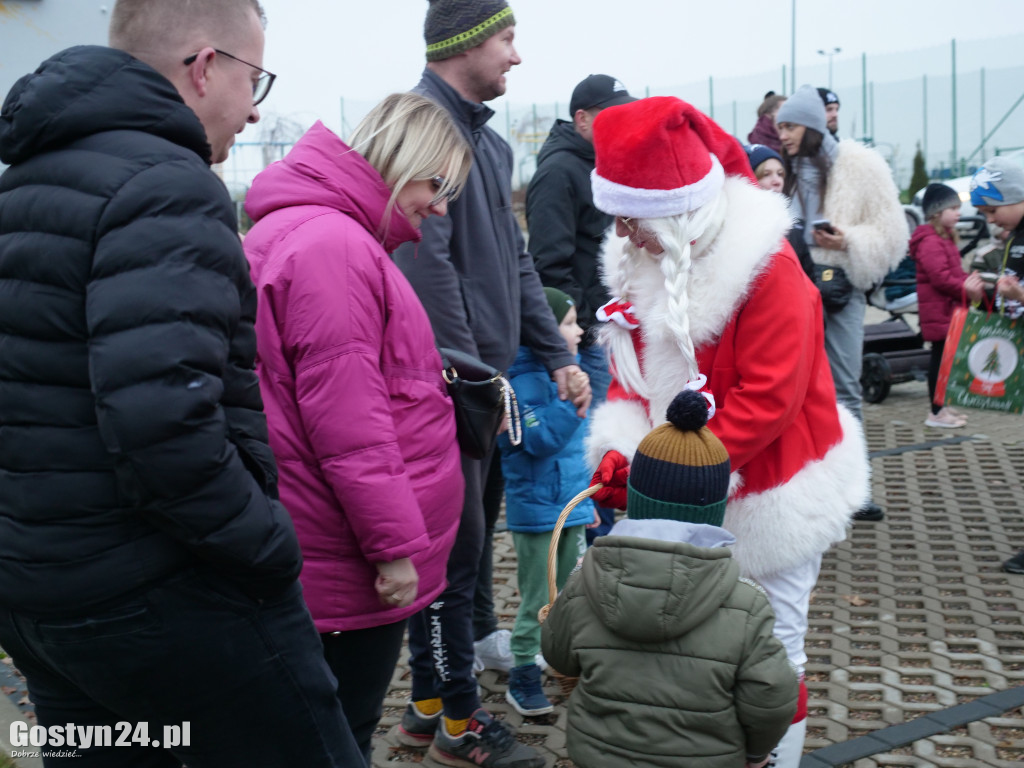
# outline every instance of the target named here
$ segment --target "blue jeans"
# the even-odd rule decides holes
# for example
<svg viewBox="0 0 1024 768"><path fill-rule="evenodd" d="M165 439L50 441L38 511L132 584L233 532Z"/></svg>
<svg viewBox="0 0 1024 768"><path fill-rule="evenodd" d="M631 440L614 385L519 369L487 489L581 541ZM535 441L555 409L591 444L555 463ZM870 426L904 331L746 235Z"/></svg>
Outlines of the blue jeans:
<svg viewBox="0 0 1024 768"><path fill-rule="evenodd" d="M606 400L611 378L607 357L604 348L596 343L585 348L581 348L579 352L581 368L589 375L593 396L590 412ZM605 535L609 532L615 521L615 513L614 509L603 507L595 503L594 506L601 521L599 527L586 529L586 540L589 546L597 536ZM588 423L590 418L588 413Z"/></svg>
<svg viewBox="0 0 1024 768"><path fill-rule="evenodd" d="M190 722L190 745L169 749L146 746L93 746L70 758L43 757L45 766L64 764L78 768L178 768L183 762L191 768L238 766L273 768L288 765L348 768L364 764L336 696L335 681L325 663L320 640L304 602L298 582L273 600L255 601L220 577L186 571L102 609L67 618L35 618L0 608L0 644L25 676L40 725L111 726L113 740L122 734L116 723L148 723L148 738L162 740L164 727Z"/></svg>

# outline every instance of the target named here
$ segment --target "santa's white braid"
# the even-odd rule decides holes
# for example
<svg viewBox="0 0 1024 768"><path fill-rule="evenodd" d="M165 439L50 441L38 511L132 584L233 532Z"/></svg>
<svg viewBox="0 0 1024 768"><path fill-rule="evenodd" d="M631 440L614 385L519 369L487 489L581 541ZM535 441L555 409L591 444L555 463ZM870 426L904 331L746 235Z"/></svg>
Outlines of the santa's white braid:
<svg viewBox="0 0 1024 768"><path fill-rule="evenodd" d="M666 323L681 352L689 379L695 379L699 372L695 356L695 351L690 332L688 279L691 265L692 245L703 233L715 212L716 206L714 201L692 212L679 216L647 222L647 227L656 235L664 251L660 261L660 267L665 280L668 309Z"/></svg>
<svg viewBox="0 0 1024 768"><path fill-rule="evenodd" d="M614 323L605 323L600 332L600 342L609 350L613 374L626 391L648 399L648 390L643 378L633 343L631 331ZM614 274L609 276L609 284L612 294L626 301L632 301L630 281L638 260L645 257L643 252L627 240L622 240L622 248Z"/></svg>

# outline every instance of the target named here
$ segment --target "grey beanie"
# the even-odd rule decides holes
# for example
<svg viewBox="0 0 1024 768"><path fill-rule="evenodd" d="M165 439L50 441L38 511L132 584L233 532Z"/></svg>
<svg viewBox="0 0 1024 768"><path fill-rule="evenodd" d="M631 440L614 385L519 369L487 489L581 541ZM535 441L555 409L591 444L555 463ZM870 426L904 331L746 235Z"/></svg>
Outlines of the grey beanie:
<svg viewBox="0 0 1024 768"><path fill-rule="evenodd" d="M1018 164L1004 156L996 156L987 161L977 169L970 182L971 203L976 207L985 206L1003 206L1024 202L1024 170Z"/></svg>
<svg viewBox="0 0 1024 768"><path fill-rule="evenodd" d="M813 129L824 135L828 132L825 109L816 87L808 85L803 85L781 105L776 117L776 123L787 122L805 126Z"/></svg>
<svg viewBox="0 0 1024 768"><path fill-rule="evenodd" d="M427 61L444 60L478 46L500 31L516 23L511 9L504 0L429 0L430 4L424 26L424 35L427 46L426 55Z"/></svg>

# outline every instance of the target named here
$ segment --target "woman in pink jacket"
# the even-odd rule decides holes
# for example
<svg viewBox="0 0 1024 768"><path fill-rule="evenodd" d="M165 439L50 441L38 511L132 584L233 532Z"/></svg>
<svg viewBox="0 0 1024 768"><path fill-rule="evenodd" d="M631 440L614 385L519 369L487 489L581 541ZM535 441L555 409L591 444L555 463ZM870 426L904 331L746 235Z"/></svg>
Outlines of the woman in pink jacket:
<svg viewBox="0 0 1024 768"><path fill-rule="evenodd" d="M445 586L445 564L457 531L464 489L452 407L441 378L441 362L427 315L411 286L388 256L400 243L420 240L419 224L429 215L445 215L448 201L465 181L471 159L469 147L445 111L420 95L390 95L359 124L348 146L318 121L284 158L256 176L245 205L255 224L244 243L259 296L257 320L258 372L270 430L270 442L280 467L280 497L293 517L305 559L301 579L308 604L323 641L326 658L338 680L338 696L369 765L370 742L399 653L407 618L433 600Z"/></svg>

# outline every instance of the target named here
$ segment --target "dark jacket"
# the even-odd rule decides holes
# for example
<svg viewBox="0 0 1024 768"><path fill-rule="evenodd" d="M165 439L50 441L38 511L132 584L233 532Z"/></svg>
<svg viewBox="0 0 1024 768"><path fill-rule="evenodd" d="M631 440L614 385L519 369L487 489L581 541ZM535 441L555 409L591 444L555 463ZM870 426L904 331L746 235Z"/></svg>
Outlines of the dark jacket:
<svg viewBox="0 0 1024 768"><path fill-rule="evenodd" d="M786 731L796 711L799 683L781 644L772 634L774 616L762 589L739 580L739 568L726 547L735 539L722 528L663 520L623 520L587 551L581 569L571 575L542 628L542 651L552 668L581 680L570 699L566 732L569 757L581 768L616 766L731 768L744 765L745 757L765 757Z"/></svg>
<svg viewBox="0 0 1024 768"><path fill-rule="evenodd" d="M595 325L595 311L611 298L601 280L598 256L605 231L612 225L613 217L596 209L593 203L590 174L596 164L593 145L581 136L570 122L557 120L538 155L536 171L527 190L526 212L530 237L529 246L543 285L560 289L576 301L578 322L585 331Z"/></svg>
<svg viewBox="0 0 1024 768"><path fill-rule="evenodd" d="M573 497L589 485L591 473L585 461L583 442L587 422L580 418L572 401L559 399L556 385L528 348L521 348L515 362L507 374L516 394L521 413L522 443L513 447L507 431L498 436L505 485L506 517L509 530L533 533L552 531L563 509ZM569 527L591 523L593 516L593 504L586 498L572 512L564 525Z"/></svg>
<svg viewBox="0 0 1024 768"><path fill-rule="evenodd" d="M924 223L916 228L910 240L910 253L917 266L916 273L918 306L921 332L925 341L944 341L947 335L954 308L965 304L964 283L966 278L959 249L954 241L940 236L931 223Z"/></svg>
<svg viewBox="0 0 1024 768"><path fill-rule="evenodd" d="M202 125L164 76L124 52L90 45L60 52L13 86L0 113L0 159L10 164L0 183L0 603L25 611L63 614L129 593L176 572L202 566L234 580L254 595L275 594L294 582L302 563L291 520L276 498L276 466L271 453L254 364L256 298L237 233L233 205L223 184L209 168L210 152Z"/></svg>
<svg viewBox="0 0 1024 768"><path fill-rule="evenodd" d="M512 150L486 123L495 114L486 106L465 100L445 81L428 69L414 91L433 99L449 112L472 147L474 160L463 193L448 208L448 216L428 218L421 226L423 239L419 245L407 243L394 252L395 261L411 283L427 311L438 344L472 354L504 372L512 364L520 344L531 348L549 371L574 363L550 310L511 205Z"/></svg>

